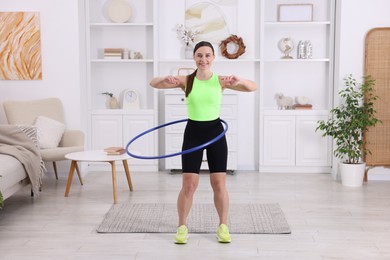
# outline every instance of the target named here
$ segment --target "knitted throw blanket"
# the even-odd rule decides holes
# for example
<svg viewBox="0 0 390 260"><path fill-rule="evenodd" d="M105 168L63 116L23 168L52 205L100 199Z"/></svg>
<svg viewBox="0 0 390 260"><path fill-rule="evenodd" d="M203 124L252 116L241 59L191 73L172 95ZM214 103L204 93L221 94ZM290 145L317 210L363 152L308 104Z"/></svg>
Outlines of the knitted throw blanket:
<svg viewBox="0 0 390 260"><path fill-rule="evenodd" d="M32 186L32 190L34 195L38 195L42 177L43 177L45 169L44 163L42 160L39 149L39 144L37 138L36 132L36 128L32 126L4 125L0 125L0 154L6 154L14 157L20 161L24 168L30 180Z"/></svg>

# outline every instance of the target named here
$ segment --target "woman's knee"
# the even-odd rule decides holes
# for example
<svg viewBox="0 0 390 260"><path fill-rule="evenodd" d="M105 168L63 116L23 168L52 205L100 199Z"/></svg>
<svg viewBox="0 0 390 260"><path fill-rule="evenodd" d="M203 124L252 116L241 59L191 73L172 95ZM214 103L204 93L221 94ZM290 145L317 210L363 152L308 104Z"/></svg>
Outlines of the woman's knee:
<svg viewBox="0 0 390 260"><path fill-rule="evenodd" d="M214 192L218 192L225 191L226 189L226 174L222 173L214 173L211 175L210 182L212 187L214 191Z"/></svg>
<svg viewBox="0 0 390 260"><path fill-rule="evenodd" d="M186 195L192 195L196 190L198 185L199 179L196 173L196 176L192 176L194 174L190 174L192 175L190 176L183 176L182 190L184 191Z"/></svg>

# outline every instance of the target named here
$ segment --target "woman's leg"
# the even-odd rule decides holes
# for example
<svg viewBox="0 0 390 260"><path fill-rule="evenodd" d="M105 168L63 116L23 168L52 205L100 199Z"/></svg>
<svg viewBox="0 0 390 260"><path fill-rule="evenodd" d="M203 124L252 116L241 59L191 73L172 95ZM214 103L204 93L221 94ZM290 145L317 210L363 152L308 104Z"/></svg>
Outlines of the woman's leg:
<svg viewBox="0 0 390 260"><path fill-rule="evenodd" d="M178 197L177 203L177 207L179 218L179 226L184 225L186 225L186 220L191 208L193 199L193 196L197 188L199 181L199 174L193 173L183 173L182 178L182 187Z"/></svg>
<svg viewBox="0 0 390 260"><path fill-rule="evenodd" d="M210 175L210 181L212 188L214 192L214 203L219 217L220 223L221 224L227 224L228 216L229 204L229 200L228 193L226 187L226 173L224 172L215 172Z"/></svg>

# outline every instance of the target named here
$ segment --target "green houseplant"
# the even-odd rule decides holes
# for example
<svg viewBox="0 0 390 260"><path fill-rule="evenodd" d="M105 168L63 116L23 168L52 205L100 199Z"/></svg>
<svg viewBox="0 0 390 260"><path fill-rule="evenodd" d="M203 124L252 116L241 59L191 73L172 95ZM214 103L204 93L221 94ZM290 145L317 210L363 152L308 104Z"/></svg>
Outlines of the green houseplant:
<svg viewBox="0 0 390 260"><path fill-rule="evenodd" d="M0 191L0 209L2 209L4 201L2 193Z"/></svg>
<svg viewBox="0 0 390 260"><path fill-rule="evenodd" d="M371 152L364 146L363 134L368 128L376 125L380 120L375 117L376 112L374 108L374 101L378 99L373 88L375 81L370 76L364 77L363 83L358 83L354 77L350 73L344 80L345 88L339 92L341 104L330 111L330 118L326 121L322 120L318 122L317 130L323 131L323 136L331 136L335 141L336 147L334 150L335 157L341 160L340 164L341 178L343 184L347 186L361 186L364 174L365 164L362 160L365 155ZM359 172L357 177L353 176L351 168L356 166L364 170ZM343 167L350 165L346 173L350 175L343 176ZM351 177L353 183L347 183L347 177Z"/></svg>

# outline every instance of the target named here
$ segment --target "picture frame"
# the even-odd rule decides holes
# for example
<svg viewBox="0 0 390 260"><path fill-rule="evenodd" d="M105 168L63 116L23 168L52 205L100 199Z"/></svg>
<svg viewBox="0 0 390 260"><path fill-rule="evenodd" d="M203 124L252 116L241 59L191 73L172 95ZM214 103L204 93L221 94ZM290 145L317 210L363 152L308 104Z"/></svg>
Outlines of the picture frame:
<svg viewBox="0 0 390 260"><path fill-rule="evenodd" d="M0 80L42 80L42 68L41 45L40 12L4 12L0 11L0 22L1 26L0 41L0 60L2 61L0 75Z"/></svg>
<svg viewBox="0 0 390 260"><path fill-rule="evenodd" d="M278 21L281 22L302 22L313 21L313 4L279 4L278 7Z"/></svg>

